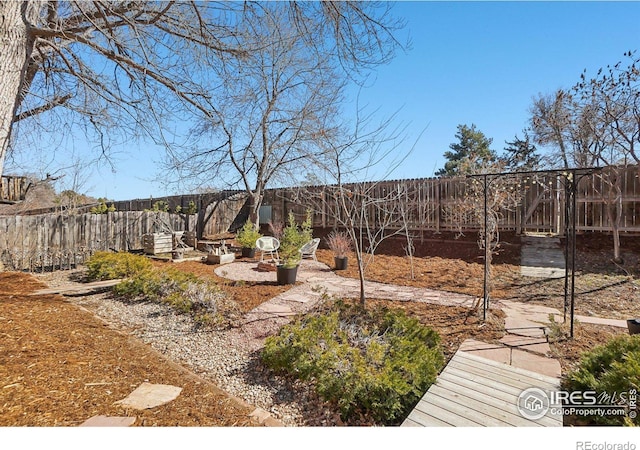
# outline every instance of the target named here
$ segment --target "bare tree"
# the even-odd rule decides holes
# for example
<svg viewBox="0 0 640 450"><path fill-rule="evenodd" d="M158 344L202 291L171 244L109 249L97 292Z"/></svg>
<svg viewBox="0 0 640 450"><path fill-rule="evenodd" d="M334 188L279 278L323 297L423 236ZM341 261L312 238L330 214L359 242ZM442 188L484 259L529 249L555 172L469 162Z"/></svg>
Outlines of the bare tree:
<svg viewBox="0 0 640 450"><path fill-rule="evenodd" d="M586 118L583 125L594 144L588 149L595 163L609 166L598 175L603 184L600 189L605 201L608 220L612 228L614 244L614 261L622 264L619 230L622 217L622 170L630 163L640 164L640 79L639 60L632 51L624 55L630 62L625 66L620 62L605 69L600 69L595 77L587 77L586 72L581 75L581 80L572 89L581 118Z"/></svg>
<svg viewBox="0 0 640 450"><path fill-rule="evenodd" d="M53 111L73 113L68 118L81 120L80 125L97 140L104 152L118 137L118 129L128 137L149 129L178 106L183 113L190 110L206 113L201 102L209 95L198 86L188 69L198 72L193 60L181 62L179 58L193 54L194 49L217 55L240 52L228 41L233 30L213 20L216 10L213 4L198 4L182 2L152 2L46 1L30 0L22 2L3 2L0 6L0 36L7 46L0 59L1 98L0 105L0 165L4 161L14 128L36 117L54 120Z"/></svg>
<svg viewBox="0 0 640 450"><path fill-rule="evenodd" d="M221 80L222 84L214 91L210 104L211 118L206 118L192 135L196 141L192 146L176 147L169 153L168 166L179 171L181 180L199 184L214 178L219 185L240 186L248 193L251 207L250 218L256 224L265 186L272 182L287 183L299 178L298 174L314 165L315 160L323 155L316 143L317 138L335 133L338 108L345 84L335 69L335 60L309 48L304 34L295 29L286 13L287 4L277 3L272 5L250 5L238 30L237 39L240 47L255 49L242 58L227 58L223 65L210 61L215 80ZM315 35L321 33L320 24L308 24L317 29L305 31Z"/></svg>
<svg viewBox="0 0 640 450"><path fill-rule="evenodd" d="M302 19L297 8L289 15L290 4L276 2L246 6L236 34L237 45L252 51L234 58L226 58L223 65L213 60L209 61L214 80L220 80L220 85L215 88L209 106L211 114L191 134L195 141L170 150L166 164L180 173L179 182L202 183L215 177L217 183L230 187L241 187L249 194L251 220L256 223L265 188L272 183L291 186L304 174L312 173L326 154L319 141L332 140L338 131L338 120L347 82L354 77L353 73L345 73L342 63L366 65L362 58L370 59L369 34L349 34L341 37L350 41L359 40L365 47L352 49L345 55L339 47L325 45L331 42L325 23L305 20L303 30L299 26ZM323 4L327 15L344 14L342 4ZM387 60L389 48L380 48ZM330 32L341 34L344 30L335 29Z"/></svg>
<svg viewBox="0 0 640 450"><path fill-rule="evenodd" d="M174 123L205 117L215 122L215 110L208 84L211 61L222 64L227 57L242 57L255 49L238 47L238 27L243 26L244 15L260 7L261 3L149 1L145 2L27 0L0 2L0 39L3 43L0 63L0 174L3 170L8 149L20 148L20 137L45 121L55 121L58 113L70 113L56 124L68 127L65 132L76 131L75 123L96 142L103 153L107 154L110 144L141 135L149 136L165 146L173 143ZM388 61L397 45L392 33L399 25L389 15L388 7L368 3L348 2L290 2L281 8L292 18L291 25L303 34L310 48L325 55L334 54L345 67L360 68ZM61 127L51 127L49 122L37 131L59 132Z"/></svg>
<svg viewBox="0 0 640 450"><path fill-rule="evenodd" d="M592 110L583 108L577 102L571 91L567 90L559 90L550 95L540 95L534 99L530 111L531 116L530 122L534 143L554 148L556 152L548 157L548 165L561 168L592 167L597 159L594 155L601 144L598 140L593 139L590 125L593 119Z"/></svg>
<svg viewBox="0 0 640 450"><path fill-rule="evenodd" d="M624 55L629 59L629 64L623 67L622 62L599 70L595 76L589 78L584 71L578 83L568 90L559 90L554 96L540 97L533 102L531 122L536 142L557 147L563 168L584 168L599 165L609 166L606 170L598 174L602 186L593 186L595 192L600 192L605 201L607 215L613 235L613 260L622 263L619 231L622 214L621 169L631 162L640 163L639 147L640 143L640 72L638 68L639 60L631 51Z"/></svg>
<svg viewBox="0 0 640 450"><path fill-rule="evenodd" d="M56 184L58 194L56 200L61 209L61 213L68 214L76 214L78 206L89 203L91 199L84 194L86 191L92 174L91 165L80 157L75 157L66 168L62 169L62 176Z"/></svg>
<svg viewBox="0 0 640 450"><path fill-rule="evenodd" d="M313 211L322 211L333 217L339 228L344 229L352 240L357 263L360 283L359 299L361 306L365 305L366 296L365 287L365 277L367 265L372 261L378 248L383 241L391 237L404 235L407 231L407 212L402 205L407 196L406 186L399 181L393 188L380 189L380 183L373 181L362 181L371 179L370 172L381 166L387 168L379 179L386 179L411 152L416 145L405 147L409 150L401 150L406 139L404 126L398 125L394 126L394 117L386 119L375 125L373 114L364 116L360 110L351 129L344 127L334 140L329 139L322 141L325 157L317 167L317 173L326 183L318 189L300 186L295 192L295 198L297 202L306 206L311 205Z"/></svg>

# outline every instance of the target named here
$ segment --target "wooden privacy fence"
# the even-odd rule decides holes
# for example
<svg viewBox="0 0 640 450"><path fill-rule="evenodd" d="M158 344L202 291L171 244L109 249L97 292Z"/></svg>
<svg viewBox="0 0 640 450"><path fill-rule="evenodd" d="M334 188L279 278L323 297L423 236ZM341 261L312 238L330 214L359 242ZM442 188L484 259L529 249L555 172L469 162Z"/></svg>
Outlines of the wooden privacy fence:
<svg viewBox="0 0 640 450"><path fill-rule="evenodd" d="M164 212L136 212L112 212L104 214L87 214L73 215L55 214L24 216L0 216L0 259L5 266L15 270L34 270L50 268L66 268L82 262L95 251L102 250L124 251L139 250L143 248L142 238L144 234L174 231L194 231L197 220L196 215L173 214Z"/></svg>
<svg viewBox="0 0 640 450"><path fill-rule="evenodd" d="M458 221L451 212L468 194L467 185L469 178L433 178L369 182L344 186L353 193L366 191L371 198L390 199L386 209L397 216L393 221L397 228L401 222L400 212L404 211L410 231L433 231L477 230L480 226L476 219L468 217ZM580 232L591 231L609 232L613 227L607 210L614 202L621 209L620 232L640 233L640 166L623 167L608 167L580 178L577 184L576 204L577 216L576 230ZM517 233L536 232L563 234L565 226L565 179L562 173L550 171L516 176L515 188L519 190L519 201L516 207L500 212L500 229L517 231ZM284 222L290 209L299 218L303 218L308 207L313 211L313 226L326 228L339 227L333 196L336 190L336 186L313 186L301 188L273 189L266 191L263 203L269 210L271 220ZM379 220L380 209L370 205L367 211L369 223L375 227ZM619 198L614 198L615 189L619 189Z"/></svg>
<svg viewBox="0 0 640 450"><path fill-rule="evenodd" d="M25 199L26 194L29 184L26 177L14 176L0 176L0 203L14 203Z"/></svg>
<svg viewBox="0 0 640 450"><path fill-rule="evenodd" d="M167 207L170 212L180 211L185 213L192 204L196 211L196 221L195 230L200 238L209 235L213 235L227 231L234 222L245 204L247 196L244 191L227 190L217 192L200 194L168 196L155 198L108 202L109 206L113 204L117 211L138 211L151 210L160 202Z"/></svg>

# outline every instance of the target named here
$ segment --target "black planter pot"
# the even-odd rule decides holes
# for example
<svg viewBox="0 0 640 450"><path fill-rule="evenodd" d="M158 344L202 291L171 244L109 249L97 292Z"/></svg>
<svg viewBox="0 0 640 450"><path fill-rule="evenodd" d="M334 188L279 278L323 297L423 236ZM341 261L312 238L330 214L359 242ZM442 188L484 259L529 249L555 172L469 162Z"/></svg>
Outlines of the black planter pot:
<svg viewBox="0 0 640 450"><path fill-rule="evenodd" d="M282 285L295 284L297 275L298 265L292 268L288 268L280 264L277 268L277 284Z"/></svg>
<svg viewBox="0 0 640 450"><path fill-rule="evenodd" d="M627 324L629 332L630 335L639 334L640 334L640 319L627 319Z"/></svg>
<svg viewBox="0 0 640 450"><path fill-rule="evenodd" d="M334 257L335 270L346 270L348 266L348 257L338 258L340 257Z"/></svg>
<svg viewBox="0 0 640 450"><path fill-rule="evenodd" d="M256 248L247 248L243 247L241 251L242 251L242 257L250 258L254 258L256 253Z"/></svg>

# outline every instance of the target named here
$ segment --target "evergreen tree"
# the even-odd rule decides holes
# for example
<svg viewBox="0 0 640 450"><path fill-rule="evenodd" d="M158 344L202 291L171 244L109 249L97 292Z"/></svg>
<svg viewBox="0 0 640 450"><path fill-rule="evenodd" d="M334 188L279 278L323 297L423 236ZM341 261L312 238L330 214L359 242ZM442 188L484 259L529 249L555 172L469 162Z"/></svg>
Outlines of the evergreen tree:
<svg viewBox="0 0 640 450"><path fill-rule="evenodd" d="M487 137L472 124L471 127L462 124L457 127L458 131L455 136L459 141L451 144L450 146L451 151L445 151L444 156L447 160L443 168L435 172L436 176L456 176L466 174L470 168L482 166L495 161L497 158L496 152L489 148L493 140Z"/></svg>
<svg viewBox="0 0 640 450"><path fill-rule="evenodd" d="M521 139L516 135L512 142L506 141L505 153L500 157L500 161L503 165L503 170L510 172L540 170L542 157L537 152L536 146L532 144L527 130L523 130L524 137Z"/></svg>

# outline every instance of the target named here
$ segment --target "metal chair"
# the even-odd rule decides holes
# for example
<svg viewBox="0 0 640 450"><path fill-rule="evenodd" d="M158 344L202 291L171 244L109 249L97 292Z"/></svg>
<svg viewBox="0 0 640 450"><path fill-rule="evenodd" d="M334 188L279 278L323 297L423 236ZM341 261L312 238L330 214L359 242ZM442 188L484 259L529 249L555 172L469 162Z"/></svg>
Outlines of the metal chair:
<svg viewBox="0 0 640 450"><path fill-rule="evenodd" d="M315 238L303 245L300 250L302 258L310 258L317 262L316 251L318 247L320 242L320 238Z"/></svg>
<svg viewBox="0 0 640 450"><path fill-rule="evenodd" d="M279 259L278 249L281 243L274 237L265 236L260 238L256 242L256 248L261 251L261 262L264 262L264 254L269 254L272 261L278 261Z"/></svg>

